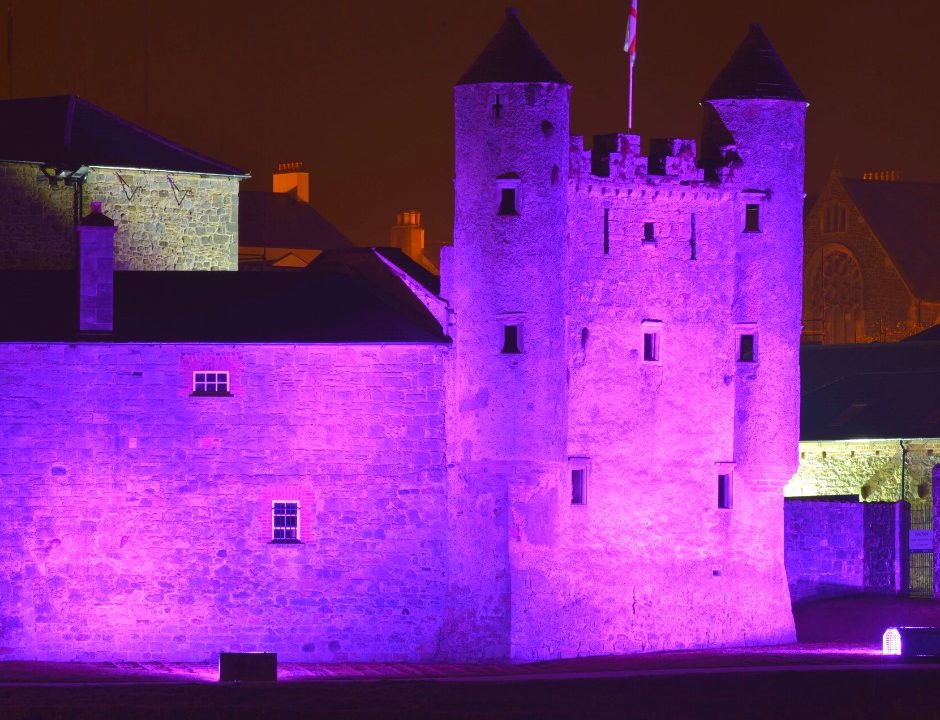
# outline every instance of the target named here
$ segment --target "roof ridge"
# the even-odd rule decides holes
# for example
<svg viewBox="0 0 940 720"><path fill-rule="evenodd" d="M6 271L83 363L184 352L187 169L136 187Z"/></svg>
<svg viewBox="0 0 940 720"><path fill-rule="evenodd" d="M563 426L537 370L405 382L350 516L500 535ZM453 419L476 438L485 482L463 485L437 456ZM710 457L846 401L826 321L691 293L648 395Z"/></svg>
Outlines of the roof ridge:
<svg viewBox="0 0 940 720"><path fill-rule="evenodd" d="M112 119L126 128L190 157L191 158L229 171L219 174L235 175L248 177L250 174L210 157L197 152L170 139L122 117L76 94L69 95L73 100L71 105L74 109L74 101L93 111L106 116Z"/></svg>

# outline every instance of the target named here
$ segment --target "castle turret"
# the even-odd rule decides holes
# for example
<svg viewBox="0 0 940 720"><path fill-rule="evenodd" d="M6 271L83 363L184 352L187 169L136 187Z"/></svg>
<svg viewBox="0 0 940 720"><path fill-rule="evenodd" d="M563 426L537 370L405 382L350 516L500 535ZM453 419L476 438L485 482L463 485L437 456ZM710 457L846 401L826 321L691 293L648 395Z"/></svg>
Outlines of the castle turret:
<svg viewBox="0 0 940 720"><path fill-rule="evenodd" d="M752 24L749 33L704 97L705 125L702 160L712 179L723 178L734 199L735 273L732 312L735 331L734 483L736 505L746 510L765 508L763 527L754 531L768 536L751 546L763 554L755 562L775 557L777 582L784 586L782 487L797 470L799 429L799 347L801 327L802 225L806 100L760 27ZM785 603L785 586L778 596Z"/></svg>
<svg viewBox="0 0 940 720"><path fill-rule="evenodd" d="M451 486L455 543L451 555L463 569L452 567L450 612L478 615L452 619L463 627L472 626L495 639L488 654L505 657L509 654L509 546L502 535L492 547L494 521L511 523L519 495L544 487L558 493L565 463L565 420L564 265L566 233L570 86L529 35L511 9L499 31L455 87L455 224L453 248L442 256L442 291L454 310L455 358L448 389L454 435L451 448L454 465Z"/></svg>

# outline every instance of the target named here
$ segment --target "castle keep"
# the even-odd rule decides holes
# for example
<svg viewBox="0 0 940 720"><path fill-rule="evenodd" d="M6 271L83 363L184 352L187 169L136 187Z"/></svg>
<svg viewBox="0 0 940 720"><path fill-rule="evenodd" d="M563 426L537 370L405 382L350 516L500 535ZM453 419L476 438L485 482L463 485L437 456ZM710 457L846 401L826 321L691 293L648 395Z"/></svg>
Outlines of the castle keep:
<svg viewBox="0 0 940 720"><path fill-rule="evenodd" d="M0 563L8 571L0 587L0 650L6 658L203 659L228 650L269 650L291 660L533 659L692 647L785 642L795 637L783 561L783 488L797 467L805 99L759 28L752 30L706 94L703 140L653 140L646 156L634 134L596 136L590 150L569 133L570 87L512 13L455 88L455 225L453 246L443 250L440 283L396 249L327 250L304 271L291 274L116 271L112 288L96 280L95 304L113 291L113 325L90 336L76 323L85 272L6 272L0 293L46 299L3 327L0 348ZM79 252L108 231L107 205L87 213L78 233Z"/></svg>

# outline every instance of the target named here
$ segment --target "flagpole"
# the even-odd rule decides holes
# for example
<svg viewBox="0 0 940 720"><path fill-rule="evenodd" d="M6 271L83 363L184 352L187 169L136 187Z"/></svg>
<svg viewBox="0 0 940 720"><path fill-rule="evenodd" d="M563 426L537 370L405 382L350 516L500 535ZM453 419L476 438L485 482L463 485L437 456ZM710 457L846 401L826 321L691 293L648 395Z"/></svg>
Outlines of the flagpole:
<svg viewBox="0 0 940 720"><path fill-rule="evenodd" d="M630 0L630 6L628 12L626 37L624 47L624 51L628 54L629 64L628 87L628 122L627 131L630 132L633 126L633 93L634 67L636 56L637 14L637 10L638 0Z"/></svg>
<svg viewBox="0 0 940 720"><path fill-rule="evenodd" d="M633 122L632 117L633 119L633 76L635 58L631 55L629 65L629 75L628 98L628 131L632 130Z"/></svg>

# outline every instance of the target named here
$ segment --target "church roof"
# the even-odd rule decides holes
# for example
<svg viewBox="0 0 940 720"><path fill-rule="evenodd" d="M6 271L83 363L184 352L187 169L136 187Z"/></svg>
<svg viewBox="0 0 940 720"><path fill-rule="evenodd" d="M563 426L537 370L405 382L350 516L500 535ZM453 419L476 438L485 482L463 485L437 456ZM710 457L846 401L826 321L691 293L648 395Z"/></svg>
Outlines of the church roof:
<svg viewBox="0 0 940 720"><path fill-rule="evenodd" d="M497 32L479 56L459 80L457 85L465 85L495 83L552 83L567 84L566 80L550 61L521 23L514 8L508 8L506 14L506 18Z"/></svg>
<svg viewBox="0 0 940 720"><path fill-rule="evenodd" d="M243 272L115 272L114 297L114 333L106 339L121 342L391 343L449 343L436 319L384 262L367 249L325 251L321 257L352 252L353 257L320 264L315 261L302 271L273 273ZM1 271L0 276L0 305L18 310L0 314L0 342L77 341L77 275L71 271Z"/></svg>
<svg viewBox="0 0 940 720"><path fill-rule="evenodd" d="M714 81L705 96L703 100L730 99L778 99L807 101L803 94L759 25L752 24L747 35L730 60Z"/></svg>
<svg viewBox="0 0 940 720"><path fill-rule="evenodd" d="M920 299L940 301L940 276L936 273L940 262L940 183L925 183L866 180L842 177L841 182L872 230L878 238L912 291Z"/></svg>
<svg viewBox="0 0 940 720"><path fill-rule="evenodd" d="M281 193L254 191L240 191L239 196L239 245L243 247L276 247L306 249L348 248L353 246L350 240L309 204L299 200L289 193Z"/></svg>
<svg viewBox="0 0 940 720"><path fill-rule="evenodd" d="M802 345L800 358L802 391L800 440L807 441L866 439L891 439L940 437L940 342L919 341L887 344L831 345Z"/></svg>
<svg viewBox="0 0 940 720"><path fill-rule="evenodd" d="M62 169L75 170L82 166L133 168L220 175L247 176L245 172L197 153L121 118L76 95L59 96L4 100L0 101L0 160L50 165Z"/></svg>

